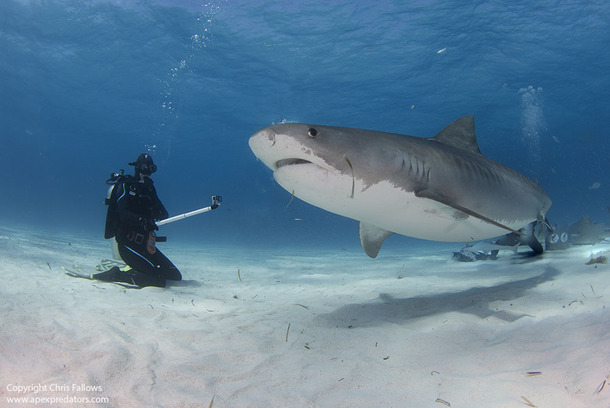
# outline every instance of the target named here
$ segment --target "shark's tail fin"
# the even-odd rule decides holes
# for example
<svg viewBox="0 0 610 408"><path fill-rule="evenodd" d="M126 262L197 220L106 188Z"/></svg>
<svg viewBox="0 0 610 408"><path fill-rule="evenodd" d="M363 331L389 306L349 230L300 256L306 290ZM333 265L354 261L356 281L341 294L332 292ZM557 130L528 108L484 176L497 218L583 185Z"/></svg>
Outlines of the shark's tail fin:
<svg viewBox="0 0 610 408"><path fill-rule="evenodd" d="M544 249L536 237L535 230L536 224L540 221L534 221L518 231L522 233L519 237L520 244L524 245L528 245L533 251L537 255L544 253Z"/></svg>

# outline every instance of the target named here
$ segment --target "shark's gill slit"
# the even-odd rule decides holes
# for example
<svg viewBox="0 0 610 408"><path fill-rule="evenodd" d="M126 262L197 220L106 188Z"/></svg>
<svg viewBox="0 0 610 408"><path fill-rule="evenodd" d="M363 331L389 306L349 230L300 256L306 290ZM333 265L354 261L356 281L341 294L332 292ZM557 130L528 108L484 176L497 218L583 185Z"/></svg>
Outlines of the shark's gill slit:
<svg viewBox="0 0 610 408"><path fill-rule="evenodd" d="M352 174L352 189L350 197L351 198L353 199L354 197L355 184L355 180L354 176L353 167L347 155L345 154L344 153L344 158L349 166L351 170Z"/></svg>

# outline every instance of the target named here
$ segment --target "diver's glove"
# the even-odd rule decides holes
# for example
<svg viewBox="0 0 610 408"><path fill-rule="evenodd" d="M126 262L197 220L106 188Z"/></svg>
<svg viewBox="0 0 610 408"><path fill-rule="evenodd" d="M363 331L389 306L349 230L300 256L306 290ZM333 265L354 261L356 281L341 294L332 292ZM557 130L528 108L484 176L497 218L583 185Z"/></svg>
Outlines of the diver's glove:
<svg viewBox="0 0 610 408"><path fill-rule="evenodd" d="M148 222L148 231L156 231L160 228L156 225L156 223L154 219L149 219Z"/></svg>
<svg viewBox="0 0 610 408"><path fill-rule="evenodd" d="M140 227L146 231L155 231L159 229L154 220L152 219L148 219L144 217L140 217L138 221L140 225Z"/></svg>

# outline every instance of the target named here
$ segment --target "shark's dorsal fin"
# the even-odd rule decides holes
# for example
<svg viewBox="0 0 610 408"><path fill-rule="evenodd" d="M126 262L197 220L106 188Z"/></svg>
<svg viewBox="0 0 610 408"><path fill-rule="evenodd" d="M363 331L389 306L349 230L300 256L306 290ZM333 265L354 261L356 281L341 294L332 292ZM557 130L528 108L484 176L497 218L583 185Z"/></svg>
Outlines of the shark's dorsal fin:
<svg viewBox="0 0 610 408"><path fill-rule="evenodd" d="M442 143L456 147L477 154L481 154L477 142L475 133L474 118L471 114L460 118L450 124L435 136L432 139Z"/></svg>
<svg viewBox="0 0 610 408"><path fill-rule="evenodd" d="M369 257L374 258L376 257L379 251L384 240L388 237L394 233L369 224L365 223L361 221L359 224L359 233L361 244L364 250Z"/></svg>

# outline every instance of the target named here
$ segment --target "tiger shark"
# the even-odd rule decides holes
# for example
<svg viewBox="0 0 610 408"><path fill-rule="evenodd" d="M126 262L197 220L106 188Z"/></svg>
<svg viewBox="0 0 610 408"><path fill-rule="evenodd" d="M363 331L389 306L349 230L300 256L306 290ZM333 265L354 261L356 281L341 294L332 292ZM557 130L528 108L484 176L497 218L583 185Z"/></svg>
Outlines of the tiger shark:
<svg viewBox="0 0 610 408"><path fill-rule="evenodd" d="M541 248L533 235L525 232L530 223L543 219L551 204L550 198L540 186L520 173L484 156L479 149L475 133L473 116L465 116L452 123L431 139L361 129L294 123L277 124L263 128L250 136L249 145L255 156L273 171L274 178L283 188L305 202L331 212L359 221L359 236L364 251L372 258L376 257L385 239L394 233L428 240L458 242L477 241L510 233L519 236L526 243Z"/></svg>

